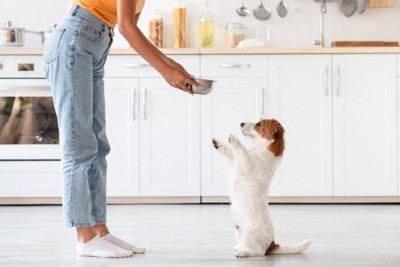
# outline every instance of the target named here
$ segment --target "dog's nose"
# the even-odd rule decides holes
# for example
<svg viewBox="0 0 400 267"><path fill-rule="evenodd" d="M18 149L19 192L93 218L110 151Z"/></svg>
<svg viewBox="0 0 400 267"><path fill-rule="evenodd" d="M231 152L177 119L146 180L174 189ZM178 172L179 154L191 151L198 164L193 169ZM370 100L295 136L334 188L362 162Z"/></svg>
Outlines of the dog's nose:
<svg viewBox="0 0 400 267"><path fill-rule="evenodd" d="M242 122L240 125L242 127L244 127L245 123Z"/></svg>

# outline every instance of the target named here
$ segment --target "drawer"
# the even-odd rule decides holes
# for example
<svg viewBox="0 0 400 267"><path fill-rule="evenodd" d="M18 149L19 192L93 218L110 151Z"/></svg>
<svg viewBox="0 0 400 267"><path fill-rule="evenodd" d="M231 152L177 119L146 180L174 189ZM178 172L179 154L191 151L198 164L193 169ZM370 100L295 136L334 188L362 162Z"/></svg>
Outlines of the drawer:
<svg viewBox="0 0 400 267"><path fill-rule="evenodd" d="M139 55L109 55L105 67L105 77L160 77L160 74L148 63ZM199 76L199 57L190 55L174 55L170 57L180 64L191 74L195 76Z"/></svg>
<svg viewBox="0 0 400 267"><path fill-rule="evenodd" d="M227 77L255 77L266 76L267 72L267 55L205 55L201 57L201 77L220 77L222 76Z"/></svg>
<svg viewBox="0 0 400 267"><path fill-rule="evenodd" d="M0 78L16 78L20 77L27 78L45 78L44 69L44 63L42 55L24 55L20 56L12 55L7 55L5 56L0 56Z"/></svg>

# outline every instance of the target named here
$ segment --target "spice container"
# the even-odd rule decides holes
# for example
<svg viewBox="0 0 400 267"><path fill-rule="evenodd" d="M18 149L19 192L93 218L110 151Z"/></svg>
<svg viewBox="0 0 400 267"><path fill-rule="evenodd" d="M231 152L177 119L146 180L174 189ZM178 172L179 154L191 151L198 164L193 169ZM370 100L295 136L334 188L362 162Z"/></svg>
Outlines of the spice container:
<svg viewBox="0 0 400 267"><path fill-rule="evenodd" d="M159 10L155 10L154 9L152 18L149 23L149 39L152 44L156 47L158 48L162 48L163 46L163 20L161 16L161 14Z"/></svg>
<svg viewBox="0 0 400 267"><path fill-rule="evenodd" d="M225 47L228 48L233 48L237 46L238 45L240 41L244 40L244 35L245 25L241 23L226 23L225 28Z"/></svg>
<svg viewBox="0 0 400 267"><path fill-rule="evenodd" d="M185 48L186 46L186 8L183 2L183 0L179 1L176 1L174 6L173 9L173 21L174 29L173 48Z"/></svg>
<svg viewBox="0 0 400 267"><path fill-rule="evenodd" d="M207 0L206 0L201 14L200 21L199 30L199 34L200 48L212 48L214 45L214 23L208 2Z"/></svg>

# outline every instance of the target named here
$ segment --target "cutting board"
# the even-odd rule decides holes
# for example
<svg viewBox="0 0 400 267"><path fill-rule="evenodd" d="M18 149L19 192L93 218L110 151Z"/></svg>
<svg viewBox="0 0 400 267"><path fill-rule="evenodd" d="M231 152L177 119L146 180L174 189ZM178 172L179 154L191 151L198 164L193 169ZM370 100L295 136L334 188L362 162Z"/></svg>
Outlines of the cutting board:
<svg viewBox="0 0 400 267"><path fill-rule="evenodd" d="M374 8L389 7L393 7L394 3L394 0L369 0L368 4L370 8Z"/></svg>
<svg viewBox="0 0 400 267"><path fill-rule="evenodd" d="M376 41L336 41L332 42L332 47L397 47L399 46L399 42L394 42Z"/></svg>

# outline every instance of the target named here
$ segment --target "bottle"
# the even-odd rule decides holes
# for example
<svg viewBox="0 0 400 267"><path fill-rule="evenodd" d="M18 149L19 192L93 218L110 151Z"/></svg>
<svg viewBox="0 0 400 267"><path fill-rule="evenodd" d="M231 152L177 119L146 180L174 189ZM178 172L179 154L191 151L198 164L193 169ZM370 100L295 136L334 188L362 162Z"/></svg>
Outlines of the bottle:
<svg viewBox="0 0 400 267"><path fill-rule="evenodd" d="M163 20L161 16L161 12L159 10L155 10L154 9L152 18L149 23L149 37L148 37L150 41L154 46L158 48L162 48L163 46Z"/></svg>
<svg viewBox="0 0 400 267"><path fill-rule="evenodd" d="M244 33L245 25L241 23L226 23L225 28L225 47L228 48L233 48L237 46L238 45L240 41L244 40Z"/></svg>
<svg viewBox="0 0 400 267"><path fill-rule="evenodd" d="M208 0L206 0L201 14L200 21L199 30L199 34L200 48L212 48L214 45L214 23L211 12L210 7L208 4Z"/></svg>
<svg viewBox="0 0 400 267"><path fill-rule="evenodd" d="M175 1L175 4L173 8L173 17L174 33L173 44L173 48L185 48L186 46L186 8L182 0L179 1Z"/></svg>

